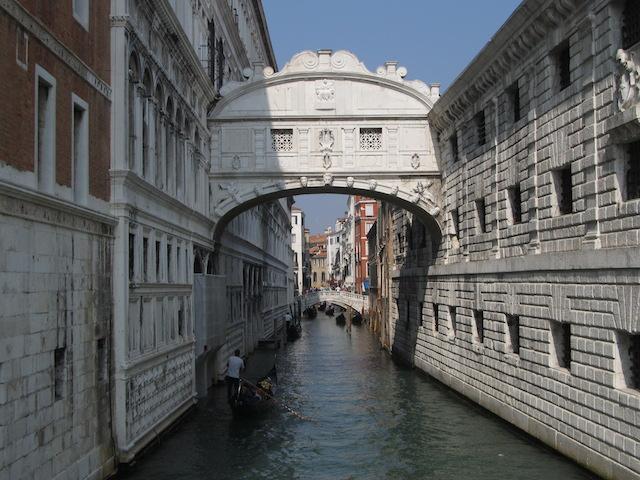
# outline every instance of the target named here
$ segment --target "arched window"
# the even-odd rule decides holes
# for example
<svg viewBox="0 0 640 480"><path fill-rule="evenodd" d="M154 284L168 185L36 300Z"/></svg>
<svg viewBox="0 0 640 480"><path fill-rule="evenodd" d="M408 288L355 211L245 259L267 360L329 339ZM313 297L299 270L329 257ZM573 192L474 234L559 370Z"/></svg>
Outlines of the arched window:
<svg viewBox="0 0 640 480"><path fill-rule="evenodd" d="M149 140L150 118L150 112L151 104L150 99L153 92L151 77L149 70L145 70L143 81L143 87L144 89L142 101L142 173L143 177L147 178L150 171L150 149Z"/></svg>
<svg viewBox="0 0 640 480"><path fill-rule="evenodd" d="M176 142L175 171L176 193L178 197L182 197L184 190L184 143L182 135L183 131L183 118L182 111L178 108L176 111Z"/></svg>
<svg viewBox="0 0 640 480"><path fill-rule="evenodd" d="M623 11L622 24L622 48L627 49L640 42L640 2L637 0L627 0Z"/></svg>
<svg viewBox="0 0 640 480"><path fill-rule="evenodd" d="M160 83L157 83L155 91L155 113L154 117L155 139L155 157L153 160L156 166L156 174L155 183L158 188L163 188L164 184L163 180L164 166L164 156L163 127L160 113L163 103L162 89Z"/></svg>
<svg viewBox="0 0 640 480"><path fill-rule="evenodd" d="M174 147L173 107L173 103L171 98L169 97L167 101L166 111L165 132L165 189L169 192L173 190L174 180L175 180L174 173L175 169L174 162L174 156L175 152Z"/></svg>
<svg viewBox="0 0 640 480"><path fill-rule="evenodd" d="M194 261L193 270L194 274L199 274L203 273L202 262L199 255L197 254L195 255L194 256Z"/></svg>
<svg viewBox="0 0 640 480"><path fill-rule="evenodd" d="M139 77L138 62L136 56L132 52L129 62L128 81L127 110L127 125L129 142L128 155L128 166L131 170L135 168L136 134L136 86L139 81Z"/></svg>

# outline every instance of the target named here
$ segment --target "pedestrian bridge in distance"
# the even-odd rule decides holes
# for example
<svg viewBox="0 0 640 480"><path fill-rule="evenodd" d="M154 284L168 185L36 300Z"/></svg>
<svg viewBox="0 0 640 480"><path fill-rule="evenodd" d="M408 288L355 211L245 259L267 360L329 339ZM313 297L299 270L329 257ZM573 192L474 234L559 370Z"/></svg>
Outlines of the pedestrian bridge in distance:
<svg viewBox="0 0 640 480"><path fill-rule="evenodd" d="M335 304L344 307L350 307L363 314L368 313L368 296L350 292L329 290L322 290L318 291L309 292L299 297L302 299L302 308L305 309L310 306L324 302Z"/></svg>

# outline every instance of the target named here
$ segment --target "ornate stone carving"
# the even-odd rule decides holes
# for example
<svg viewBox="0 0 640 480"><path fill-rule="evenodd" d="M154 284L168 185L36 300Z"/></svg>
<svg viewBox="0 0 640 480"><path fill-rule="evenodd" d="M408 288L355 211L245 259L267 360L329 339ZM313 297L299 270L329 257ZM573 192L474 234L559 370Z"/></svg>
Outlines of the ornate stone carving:
<svg viewBox="0 0 640 480"><path fill-rule="evenodd" d="M432 185L432 181L429 181L425 184L419 181L413 189L413 191L415 194L412 200L415 204L422 200L427 200L434 204L432 196L428 190L428 188Z"/></svg>
<svg viewBox="0 0 640 480"><path fill-rule="evenodd" d="M228 193L229 197L233 199L236 203L240 203L239 196L240 192L238 186L235 182L230 182L226 183L219 183L218 186L219 190L225 191ZM225 199L223 196L218 202L218 204L222 203Z"/></svg>
<svg viewBox="0 0 640 480"><path fill-rule="evenodd" d="M333 181L333 175L327 172L323 175L323 179L324 185L328 186L332 185Z"/></svg>
<svg viewBox="0 0 640 480"><path fill-rule="evenodd" d="M303 176L299 178L300 184L303 188L307 187L308 181L308 177L304 176Z"/></svg>
<svg viewBox="0 0 640 480"><path fill-rule="evenodd" d="M371 190L375 190L377 187L377 181L375 179L371 179L369 182L369 189Z"/></svg>
<svg viewBox="0 0 640 480"><path fill-rule="evenodd" d="M391 192L394 196L397 196L399 192L399 186L395 185L397 186L394 186Z"/></svg>
<svg viewBox="0 0 640 480"><path fill-rule="evenodd" d="M232 168L235 170L239 170L241 165L240 157L238 155L234 155L232 161Z"/></svg>
<svg viewBox="0 0 640 480"><path fill-rule="evenodd" d="M321 110L331 110L335 108L335 89L333 80L323 79L315 82L315 91L316 95L315 102L315 108Z"/></svg>
<svg viewBox="0 0 640 480"><path fill-rule="evenodd" d="M354 177L350 176L346 178L346 181L347 187L352 188L354 184Z"/></svg>
<svg viewBox="0 0 640 480"><path fill-rule="evenodd" d="M616 54L616 59L620 65L620 71L617 78L617 86L618 106L622 112L640 101L640 67L636 64L634 52L619 49Z"/></svg>
<svg viewBox="0 0 640 480"><path fill-rule="evenodd" d="M414 170L419 168L420 164L420 156L416 153L414 153L411 158L411 165Z"/></svg>
<svg viewBox="0 0 640 480"><path fill-rule="evenodd" d="M334 137L332 131L326 128L320 131L319 138L320 149L323 154L323 167L326 169L330 168L332 163L330 155L330 152L332 152L334 143Z"/></svg>

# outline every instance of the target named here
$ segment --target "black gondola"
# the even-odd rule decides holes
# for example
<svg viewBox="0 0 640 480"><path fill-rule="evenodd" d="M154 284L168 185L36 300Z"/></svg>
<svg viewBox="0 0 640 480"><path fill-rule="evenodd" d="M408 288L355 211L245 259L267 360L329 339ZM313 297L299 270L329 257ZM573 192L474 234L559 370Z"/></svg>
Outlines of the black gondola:
<svg viewBox="0 0 640 480"><path fill-rule="evenodd" d="M301 337L302 331L302 327L299 319L294 317L291 321L287 322L287 339L290 341L295 340Z"/></svg>
<svg viewBox="0 0 640 480"><path fill-rule="evenodd" d="M362 315L359 312L355 311L353 315L352 322L352 324L359 325L361 325L363 321Z"/></svg>
<svg viewBox="0 0 640 480"><path fill-rule="evenodd" d="M234 415L239 416L249 416L259 414L269 409L276 404L274 397L276 392L277 378L275 363L268 374L262 377L254 384L250 381L242 378L235 396L232 400L231 405Z"/></svg>
<svg viewBox="0 0 640 480"><path fill-rule="evenodd" d="M346 319L344 313L341 312L340 314L335 317L337 326L338 325L343 325L346 323Z"/></svg>
<svg viewBox="0 0 640 480"><path fill-rule="evenodd" d="M322 302L318 307L318 310L322 311L326 311L325 310L327 306L326 302Z"/></svg>
<svg viewBox="0 0 640 480"><path fill-rule="evenodd" d="M311 307L306 308L304 312L305 316L309 319L312 319L316 317L317 315L317 311L315 307L313 306L309 306Z"/></svg>
<svg viewBox="0 0 640 480"><path fill-rule="evenodd" d="M328 316L333 316L335 311L333 306L331 305L330 305L326 307L325 314Z"/></svg>

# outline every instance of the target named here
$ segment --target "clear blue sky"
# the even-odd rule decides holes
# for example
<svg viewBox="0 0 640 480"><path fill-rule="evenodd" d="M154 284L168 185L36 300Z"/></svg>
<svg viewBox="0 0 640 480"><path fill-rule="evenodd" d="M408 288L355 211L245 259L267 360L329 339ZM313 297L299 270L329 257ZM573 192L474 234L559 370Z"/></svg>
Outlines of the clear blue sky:
<svg viewBox="0 0 640 480"><path fill-rule="evenodd" d="M335 50L344 49L353 51L371 72L388 60L395 60L408 69L407 79L419 79L429 83L439 83L444 91L506 20L520 2L515 0L394 0L324 0L320 2L312 0L263 0L271 37L279 68L283 67L294 54L303 50L315 50L327 48ZM305 211L307 225L315 233L334 223L335 218L343 214L346 207L346 197L335 195L306 195L296 197L296 204Z"/></svg>

